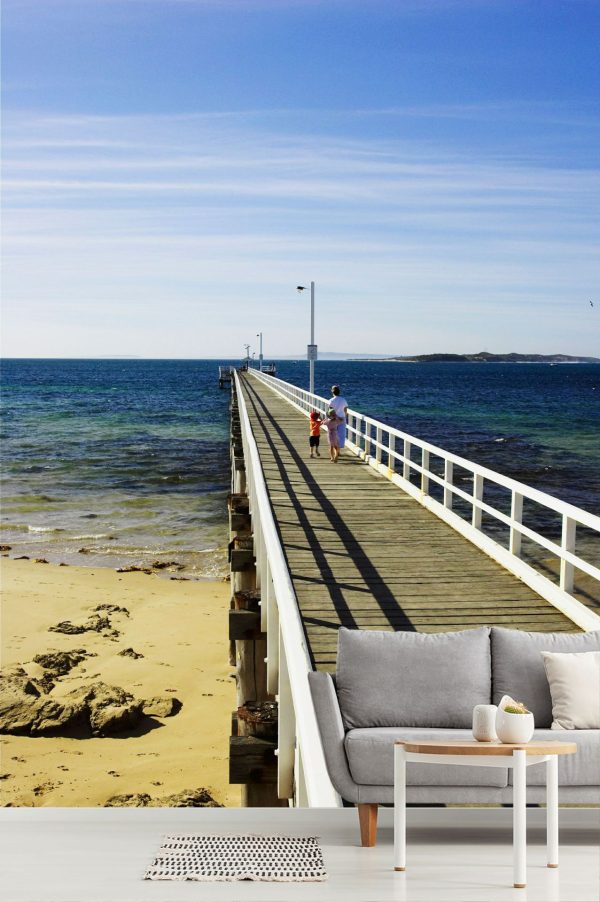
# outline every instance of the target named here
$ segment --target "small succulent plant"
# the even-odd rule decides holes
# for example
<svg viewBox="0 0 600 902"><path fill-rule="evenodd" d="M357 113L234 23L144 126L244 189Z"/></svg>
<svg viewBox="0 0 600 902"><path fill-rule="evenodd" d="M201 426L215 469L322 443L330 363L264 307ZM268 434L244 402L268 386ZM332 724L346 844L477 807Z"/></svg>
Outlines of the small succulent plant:
<svg viewBox="0 0 600 902"><path fill-rule="evenodd" d="M522 702L514 701L505 705L503 709L506 713L515 714L525 714L530 713L526 706Z"/></svg>

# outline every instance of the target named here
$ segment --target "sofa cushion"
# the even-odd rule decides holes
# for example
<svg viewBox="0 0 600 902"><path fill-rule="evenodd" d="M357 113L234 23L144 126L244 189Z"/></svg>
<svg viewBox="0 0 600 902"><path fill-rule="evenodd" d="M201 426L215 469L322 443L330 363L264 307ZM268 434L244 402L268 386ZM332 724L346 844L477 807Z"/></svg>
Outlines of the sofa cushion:
<svg viewBox="0 0 600 902"><path fill-rule="evenodd" d="M452 730L397 728L353 729L345 735L345 747L351 773L354 780L361 785L393 785L393 767L394 743L399 740L455 740L472 741L472 730ZM467 765L425 764L408 762L406 770L406 778L408 786L477 786L501 788L507 786L508 767L476 767Z"/></svg>
<svg viewBox="0 0 600 902"><path fill-rule="evenodd" d="M600 631L581 633L556 633L528 632L497 627L492 627L491 635L493 703L497 705L504 694L524 702L534 715L535 725L541 729L550 728L552 721L552 700L541 652L568 653L594 651L600 650Z"/></svg>
<svg viewBox="0 0 600 902"><path fill-rule="evenodd" d="M577 744L577 753L558 756L559 801L560 801L560 787L569 786L600 786L600 730L561 730L558 734L556 730L546 729L535 729L532 741L546 741L573 742ZM546 784L546 767L545 762L527 767L527 785L538 786ZM509 772L509 785L513 784L511 768Z"/></svg>
<svg viewBox="0 0 600 902"><path fill-rule="evenodd" d="M551 727L556 730L591 729L600 730L600 651L596 652L562 653L541 652L548 681L552 700L553 721Z"/></svg>
<svg viewBox="0 0 600 902"><path fill-rule="evenodd" d="M340 708L346 729L377 727L414 727L471 728L474 705L491 703L491 676L489 628L484 628L444 633L388 632L340 628L338 635L338 649L336 682Z"/></svg>

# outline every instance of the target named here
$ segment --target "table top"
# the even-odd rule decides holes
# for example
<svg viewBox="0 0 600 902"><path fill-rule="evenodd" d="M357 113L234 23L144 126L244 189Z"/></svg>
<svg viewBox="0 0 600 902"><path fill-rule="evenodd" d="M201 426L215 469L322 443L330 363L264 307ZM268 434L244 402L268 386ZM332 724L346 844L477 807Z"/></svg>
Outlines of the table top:
<svg viewBox="0 0 600 902"><path fill-rule="evenodd" d="M448 740L444 741L426 740L418 741L397 741L395 745L403 745L407 752L437 755L506 756L511 756L514 750L524 750L528 756L558 755L577 753L577 744L570 742L548 741L531 741L527 743L512 743Z"/></svg>

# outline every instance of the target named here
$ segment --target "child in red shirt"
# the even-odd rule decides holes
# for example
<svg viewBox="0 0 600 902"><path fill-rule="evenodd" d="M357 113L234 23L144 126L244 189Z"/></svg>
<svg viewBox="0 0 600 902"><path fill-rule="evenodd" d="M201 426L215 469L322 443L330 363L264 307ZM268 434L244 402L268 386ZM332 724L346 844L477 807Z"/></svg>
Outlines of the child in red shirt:
<svg viewBox="0 0 600 902"><path fill-rule="evenodd" d="M310 415L309 424L309 438L310 456L312 459L315 455L320 458L319 447L320 439L321 419L317 411L313 410Z"/></svg>

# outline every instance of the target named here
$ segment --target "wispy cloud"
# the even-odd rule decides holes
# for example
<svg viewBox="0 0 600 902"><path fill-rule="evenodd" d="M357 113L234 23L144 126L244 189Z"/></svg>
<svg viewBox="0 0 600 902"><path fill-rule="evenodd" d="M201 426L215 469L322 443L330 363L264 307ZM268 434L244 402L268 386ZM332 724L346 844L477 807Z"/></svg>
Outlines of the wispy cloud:
<svg viewBox="0 0 600 902"><path fill-rule="evenodd" d="M600 179L597 169L551 166L545 158L522 162L405 140L282 133L243 117L187 116L28 116L9 118L5 156L5 286L8 336L22 332L43 298L44 316L55 316L45 327L59 342L66 321L96 322L99 307L117 324L135 313L160 318L165 310L190 326L181 338L181 356L195 353L188 337L197 327L209 331L215 353L225 352L231 316L243 328L256 328L250 317L270 316L296 277L315 277L327 295L329 315L342 314L339 341L351 345L357 328L343 317L349 298L360 311L362 297L369 308L369 350L394 352L398 335L408 350L422 350L423 313L441 329L438 350L447 338L442 326L473 336L473 321L496 334L503 349L537 350L532 316L544 315L544 336L552 322L565 340L564 351L592 353L590 329L566 312L597 283L600 269L595 252L599 237L596 216ZM271 325L281 353L298 350L291 322L285 319Z"/></svg>
<svg viewBox="0 0 600 902"><path fill-rule="evenodd" d="M14 136L14 152L10 133L7 138L5 185L8 206L31 202L32 193L39 204L47 197L68 196L88 205L98 197L136 195L178 198L184 195L198 203L220 196L234 206L238 199L251 198L269 203L301 200L313 202L336 201L341 209L365 206L384 214L391 205L401 210L452 211L480 213L487 209L490 215L512 208L520 213L524 208L541 211L559 207L585 217L600 183L599 171L551 166L544 160L527 164L464 152L450 151L414 142L371 139L287 136L198 116L88 117L31 118Z"/></svg>

